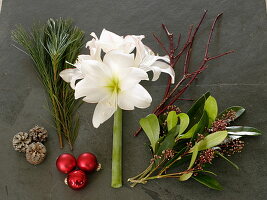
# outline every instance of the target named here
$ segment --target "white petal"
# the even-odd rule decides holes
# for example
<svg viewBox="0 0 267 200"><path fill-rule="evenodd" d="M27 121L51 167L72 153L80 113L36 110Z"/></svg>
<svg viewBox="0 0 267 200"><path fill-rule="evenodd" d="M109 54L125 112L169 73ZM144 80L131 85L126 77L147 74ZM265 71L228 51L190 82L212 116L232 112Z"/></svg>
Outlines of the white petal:
<svg viewBox="0 0 267 200"><path fill-rule="evenodd" d="M88 48L89 46L89 49L92 44L92 42L96 41L94 40L98 40L98 39L97 35L93 32L90 34L93 38L93 39L87 42L85 47Z"/></svg>
<svg viewBox="0 0 267 200"><path fill-rule="evenodd" d="M82 79L84 77L82 73L81 73L79 69L75 68L71 69L66 69L60 72L60 74L59 74L62 79L67 82L70 82L70 84L73 90L74 88L75 90L75 84L78 79Z"/></svg>
<svg viewBox="0 0 267 200"><path fill-rule="evenodd" d="M132 67L124 69L122 69L120 70L121 76L121 89L122 91L131 89L132 88L137 85L140 81L145 80L149 80L148 75L144 70L138 68Z"/></svg>
<svg viewBox="0 0 267 200"><path fill-rule="evenodd" d="M83 55L78 55L77 63L78 62L84 60L92 60L92 57L89 55L85 55L81 54Z"/></svg>
<svg viewBox="0 0 267 200"><path fill-rule="evenodd" d="M153 72L153 76L152 81L155 81L159 79L157 78L159 78L161 73L161 69L160 68L156 66L152 66L151 69Z"/></svg>
<svg viewBox="0 0 267 200"><path fill-rule="evenodd" d="M157 61L151 66L151 70L152 69L154 73L154 77L153 77L152 81L156 81L159 77L160 73L158 75L158 71L166 73L170 75L171 76L171 80L173 80L170 82L174 83L175 81L175 72L172 67L168 64L164 62L158 61Z"/></svg>
<svg viewBox="0 0 267 200"><path fill-rule="evenodd" d="M127 53L131 53L137 46L140 40L140 43L142 39L146 37L143 35L128 35L124 38L124 42L122 47L120 48L124 51L123 52Z"/></svg>
<svg viewBox="0 0 267 200"><path fill-rule="evenodd" d="M75 87L75 99L81 98L82 97L86 97L82 99L89 103L96 103L100 101L101 99L105 98L108 94L108 92L106 88L101 86L101 83L98 82L98 80L92 77L85 77L85 78L77 83Z"/></svg>
<svg viewBox="0 0 267 200"><path fill-rule="evenodd" d="M118 43L123 43L123 37L120 36L116 34L105 29L103 29L99 40L104 42L111 43L120 44Z"/></svg>
<svg viewBox="0 0 267 200"><path fill-rule="evenodd" d="M84 101L88 103L97 103L103 99L108 95L107 90L106 92L105 88L88 88L87 91L87 96L83 98L83 102Z"/></svg>
<svg viewBox="0 0 267 200"><path fill-rule="evenodd" d="M171 76L172 80L172 83L174 83L175 79L175 73L172 67L168 64L169 62L169 58L165 56L164 57L151 55L147 55L141 62L139 67L147 72L152 70L154 75L152 81L156 81L159 77L161 73L162 72L167 73Z"/></svg>
<svg viewBox="0 0 267 200"><path fill-rule="evenodd" d="M143 59L141 63L140 62L140 66L151 66L157 59L158 61L158 56L148 55L146 55Z"/></svg>
<svg viewBox="0 0 267 200"><path fill-rule="evenodd" d="M70 82L72 78L78 71L78 69L74 68L68 68L70 69L66 69L60 72L60 74L59 74L62 79L67 82Z"/></svg>
<svg viewBox="0 0 267 200"><path fill-rule="evenodd" d="M136 49L135 62L135 66L138 67L142 62L146 55L147 55L145 46L141 41L141 40L136 39L138 38L134 38L136 42Z"/></svg>
<svg viewBox="0 0 267 200"><path fill-rule="evenodd" d="M97 35L93 32L90 34L93 38L98 39Z"/></svg>
<svg viewBox="0 0 267 200"><path fill-rule="evenodd" d="M94 111L92 122L93 122L93 126L96 128L98 128L100 125L101 124L108 119L113 115L117 108L117 102L116 104L117 98L115 95L112 95L108 97L99 102L96 107Z"/></svg>
<svg viewBox="0 0 267 200"><path fill-rule="evenodd" d="M108 66L103 63L96 60L83 60L81 63L80 68L81 72L86 76L94 77L99 78L99 81L108 76L108 77L111 76L111 71L112 69Z"/></svg>
<svg viewBox="0 0 267 200"><path fill-rule="evenodd" d="M120 67L118 68L125 67L133 67L134 63L134 54L128 54L121 52L123 51L116 50L112 50L114 51L109 51L109 52L105 54L103 61L106 64L111 67Z"/></svg>
<svg viewBox="0 0 267 200"><path fill-rule="evenodd" d="M135 108L133 107L141 108L145 108L149 107L152 101L152 98L145 88L139 84L138 83L135 87L130 90L127 90L123 92L119 93L118 98L118 105L121 109L128 110L132 110Z"/></svg>
<svg viewBox="0 0 267 200"><path fill-rule="evenodd" d="M86 47L89 47L90 53L91 58L96 60L101 61L101 47L97 44L97 40L96 39L92 39L92 40L86 43Z"/></svg>

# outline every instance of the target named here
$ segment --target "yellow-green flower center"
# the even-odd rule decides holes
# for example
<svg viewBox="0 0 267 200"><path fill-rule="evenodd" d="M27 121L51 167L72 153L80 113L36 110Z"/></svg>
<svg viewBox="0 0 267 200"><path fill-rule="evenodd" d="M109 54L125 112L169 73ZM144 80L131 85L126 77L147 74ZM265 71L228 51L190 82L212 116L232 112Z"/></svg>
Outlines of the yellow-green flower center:
<svg viewBox="0 0 267 200"><path fill-rule="evenodd" d="M108 88L112 93L116 93L118 94L121 90L120 86L120 82L119 78L115 77L112 77L108 82L106 86L106 88Z"/></svg>

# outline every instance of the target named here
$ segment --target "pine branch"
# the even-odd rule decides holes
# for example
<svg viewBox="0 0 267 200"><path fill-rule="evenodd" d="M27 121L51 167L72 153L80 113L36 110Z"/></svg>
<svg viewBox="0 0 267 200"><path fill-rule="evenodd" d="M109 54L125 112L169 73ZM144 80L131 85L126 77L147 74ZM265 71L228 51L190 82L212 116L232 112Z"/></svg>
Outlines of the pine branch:
<svg viewBox="0 0 267 200"><path fill-rule="evenodd" d="M25 51L31 58L33 60L36 71L47 92L51 105L51 115L53 116L59 138L60 147L63 148L63 141L62 136L64 136L72 149L73 145L78 133L79 119L75 114L78 108L81 104L81 102L74 99L74 92L67 83L66 83L59 77L59 73L70 66L66 62L74 63L78 55L83 44L84 33L76 27L73 24L71 20L60 19L55 20L50 18L45 24L35 24L29 32L20 26L18 26L16 30L12 31L12 39L23 47Z"/></svg>

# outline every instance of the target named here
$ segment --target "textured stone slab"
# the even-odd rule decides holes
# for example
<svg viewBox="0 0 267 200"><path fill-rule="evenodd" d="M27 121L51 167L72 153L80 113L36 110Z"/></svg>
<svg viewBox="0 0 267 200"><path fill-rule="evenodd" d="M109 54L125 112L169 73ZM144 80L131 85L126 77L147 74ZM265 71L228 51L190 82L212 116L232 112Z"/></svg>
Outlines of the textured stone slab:
<svg viewBox="0 0 267 200"><path fill-rule="evenodd" d="M80 153L88 151L94 152L103 166L102 171L89 177L89 186L80 192L73 191L63 184L64 176L55 169L55 160L60 153L69 152L68 146L63 151L58 148L57 138L47 107L46 96L41 84L37 78L30 59L23 53L14 47L10 37L10 32L17 23L29 28L35 21L43 22L51 17L61 17L72 18L78 26L86 32L86 39L90 39L89 35L92 30L98 34L105 28L120 34L143 34L147 36L145 43L152 47L155 51L159 51L159 47L153 39L151 33L157 33L162 36L161 23L165 23L174 31L185 33L190 23L197 23L204 9L209 9L207 19L200 31L200 37L196 42L193 63L197 63L203 54L204 47L211 21L220 11L225 13L215 32L211 52L214 55L229 49L234 49L236 53L210 63L209 68L191 88L185 98L196 98L208 90L217 98L221 110L231 105L241 105L247 108L247 113L237 123L253 126L267 132L267 84L267 34L265 2L261 0L246 1L242 0L229 1L225 0L179 0L160 0L148 1L126 0L113 1L103 0L81 0L77 1L69 0L47 0L43 1L31 0L4 0L0 17L0 132L1 136L0 153L0 199L7 200L54 200L59 199L72 200L76 199L111 200L150 200L199 200L210 199L223 200L227 199L240 200L258 200L267 199L266 180L267 173L266 164L267 157L266 150L267 137L265 133L262 137L246 139L246 145L243 153L230 158L239 165L240 171L236 170L222 160L216 160L214 169L225 188L224 192L213 191L193 181L182 183L175 180L159 180L132 188L126 183L127 178L135 175L147 166L150 154L145 145L149 140L142 134L135 139L132 135L138 126L138 120L150 112L153 107L145 110L136 110L132 112L124 112L124 167L124 187L115 191L110 186L111 170L112 120L108 121L98 129L94 129L91 123L91 118L95 105L84 104L79 111L81 116L81 126L80 131L73 154L77 157ZM45 162L38 166L32 166L25 161L24 155L13 151L11 144L12 136L19 131L25 131L37 124L45 126L49 131L49 141L47 142L48 156ZM147 82L143 84L152 94L154 106L160 101L167 75L163 75L158 82ZM179 105L184 111L190 104L185 102L180 102Z"/></svg>

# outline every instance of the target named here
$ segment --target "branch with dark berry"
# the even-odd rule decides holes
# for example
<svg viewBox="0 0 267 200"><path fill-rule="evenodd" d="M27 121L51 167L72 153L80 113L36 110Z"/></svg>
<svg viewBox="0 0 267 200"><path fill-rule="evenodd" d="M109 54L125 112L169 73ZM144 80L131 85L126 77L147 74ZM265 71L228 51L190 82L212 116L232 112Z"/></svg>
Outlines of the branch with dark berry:
<svg viewBox="0 0 267 200"><path fill-rule="evenodd" d="M215 173L209 170L209 166L212 165L215 158L219 157L224 159L236 168L239 167L227 158L235 153L241 152L244 146L244 142L242 141L242 137L247 136L256 136L262 133L255 128L244 126L231 126L231 122L238 118L244 113L245 109L239 106L233 106L218 114L217 100L208 93L205 94L194 103L187 113L183 113L174 106L168 107L162 115L151 114L140 120L140 124L150 141L150 148L152 155L149 165L145 170L136 176L127 180L134 186L139 183L145 184L149 180L165 178L175 178L181 181L185 181L191 178L213 189L222 190L222 186L214 177Z"/></svg>
<svg viewBox="0 0 267 200"><path fill-rule="evenodd" d="M158 43L165 53L169 56L170 62L171 67L175 70L177 64L183 56L184 57L183 68L180 80L171 88L171 78L169 78L162 101L160 103L153 111L154 114L158 116L163 113L172 105L178 100L187 100L181 98L181 97L192 83L197 79L198 75L204 71L208 66L208 62L214 60L223 56L234 52L233 50L227 51L221 54L213 56L210 56L209 51L211 41L215 26L222 14L217 15L212 24L210 30L208 38L205 48L204 55L198 66L189 66L191 65L190 61L192 56L193 46L195 39L200 28L206 16L207 11L205 10L203 15L200 20L199 24L194 28L192 24L189 28L186 41L185 41L184 45L181 45L181 34L179 34L176 44L174 37L174 34L169 31L166 25L162 24L162 28L166 35L168 40L168 44L166 46L159 37L154 34L154 37ZM140 128L133 134L136 136L140 133L142 129ZM191 71L190 69L196 69Z"/></svg>

